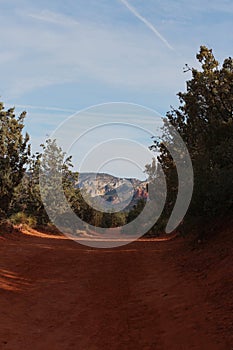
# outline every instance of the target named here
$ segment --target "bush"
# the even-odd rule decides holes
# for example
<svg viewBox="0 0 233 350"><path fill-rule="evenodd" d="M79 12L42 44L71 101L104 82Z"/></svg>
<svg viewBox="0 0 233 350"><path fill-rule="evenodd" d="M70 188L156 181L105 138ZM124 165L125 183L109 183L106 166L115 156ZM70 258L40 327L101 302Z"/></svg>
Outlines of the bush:
<svg viewBox="0 0 233 350"><path fill-rule="evenodd" d="M13 225L16 225L23 224L33 228L36 227L37 223L37 222L36 218L27 215L23 212L19 212L15 214L13 214L10 218L10 220Z"/></svg>

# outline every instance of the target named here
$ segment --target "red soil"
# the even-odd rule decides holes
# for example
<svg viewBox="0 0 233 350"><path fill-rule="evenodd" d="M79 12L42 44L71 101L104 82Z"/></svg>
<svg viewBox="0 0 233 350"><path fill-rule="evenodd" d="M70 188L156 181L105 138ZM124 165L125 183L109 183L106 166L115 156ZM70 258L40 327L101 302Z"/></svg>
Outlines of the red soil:
<svg viewBox="0 0 233 350"><path fill-rule="evenodd" d="M165 242L149 241L138 241L125 246L113 249L97 249L86 247L64 238L40 234L34 231L28 236L26 232L4 235L0 240L0 349L9 350L159 350L233 350L233 294L232 239L231 230L226 230L224 234L207 244L200 244L194 251L190 242L179 238Z"/></svg>

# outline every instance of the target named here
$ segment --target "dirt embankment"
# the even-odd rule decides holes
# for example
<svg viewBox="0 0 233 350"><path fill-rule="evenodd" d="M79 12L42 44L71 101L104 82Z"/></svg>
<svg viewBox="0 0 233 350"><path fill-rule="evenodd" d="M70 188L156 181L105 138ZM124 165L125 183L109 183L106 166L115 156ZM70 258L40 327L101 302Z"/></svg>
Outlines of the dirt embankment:
<svg viewBox="0 0 233 350"><path fill-rule="evenodd" d="M125 246L113 249L94 249L76 243L65 238L40 234L34 231L29 235L22 233L6 235L0 239L0 349L7 350L126 350L229 350L233 349L233 269L232 264L233 240L230 228L220 238L215 238L211 243L199 245L197 249L192 249L191 243L180 238L165 242L147 241L135 242Z"/></svg>

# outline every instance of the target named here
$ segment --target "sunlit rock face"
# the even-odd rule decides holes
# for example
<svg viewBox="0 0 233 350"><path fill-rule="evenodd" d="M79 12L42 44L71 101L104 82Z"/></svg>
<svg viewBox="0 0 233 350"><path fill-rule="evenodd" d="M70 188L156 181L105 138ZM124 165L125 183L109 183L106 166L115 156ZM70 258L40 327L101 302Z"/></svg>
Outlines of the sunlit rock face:
<svg viewBox="0 0 233 350"><path fill-rule="evenodd" d="M130 191L132 198L130 205L130 207L136 204L138 200L142 199L146 200L148 198L147 187L147 182L134 178L119 178L108 174L102 173L97 175L93 173L80 173L78 181L76 185L87 193L90 197L94 197L103 196L105 200L115 204L119 203L119 197L124 199L124 196L128 197Z"/></svg>

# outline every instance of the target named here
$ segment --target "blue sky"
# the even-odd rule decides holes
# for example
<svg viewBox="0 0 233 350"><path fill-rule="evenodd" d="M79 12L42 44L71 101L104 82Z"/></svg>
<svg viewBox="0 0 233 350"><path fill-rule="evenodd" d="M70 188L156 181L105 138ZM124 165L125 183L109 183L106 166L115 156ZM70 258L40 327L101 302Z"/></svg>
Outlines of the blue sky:
<svg viewBox="0 0 233 350"><path fill-rule="evenodd" d="M67 0L66 2L58 0L39 0L35 2L27 0L0 0L0 28L1 32L0 61L1 84L0 89L1 100L8 106L16 105L18 111L27 110L26 127L30 134L33 147L36 151L39 145L59 124L76 112L96 104L121 101L139 104L155 110L164 115L171 105L177 106L176 92L184 90L189 75L182 72L186 62L191 66L196 66L195 55L202 44L212 48L220 63L225 57L232 56L233 38L233 2L229 0L214 1L154 0Z"/></svg>

